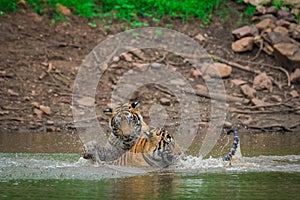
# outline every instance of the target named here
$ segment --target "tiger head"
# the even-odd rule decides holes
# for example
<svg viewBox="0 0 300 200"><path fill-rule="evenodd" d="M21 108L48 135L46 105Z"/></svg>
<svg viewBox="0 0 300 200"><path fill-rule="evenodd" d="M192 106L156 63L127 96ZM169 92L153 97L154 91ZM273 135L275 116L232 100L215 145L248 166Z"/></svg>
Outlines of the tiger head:
<svg viewBox="0 0 300 200"><path fill-rule="evenodd" d="M112 131L113 134L117 137L129 137L133 135L140 135L143 123L143 119L138 109L141 103L137 102L133 102L135 103L126 103L122 105L120 105L112 109L113 108L109 108L103 111L108 117L109 115L109 126Z"/></svg>

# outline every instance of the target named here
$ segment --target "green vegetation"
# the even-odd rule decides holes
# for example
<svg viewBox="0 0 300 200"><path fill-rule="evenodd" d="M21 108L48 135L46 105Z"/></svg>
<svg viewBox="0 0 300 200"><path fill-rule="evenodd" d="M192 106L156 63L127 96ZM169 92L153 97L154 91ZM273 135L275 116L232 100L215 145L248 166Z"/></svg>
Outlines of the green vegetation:
<svg viewBox="0 0 300 200"><path fill-rule="evenodd" d="M228 19L232 10L231 2L227 0L160 0L80 0L23 0L27 3L27 7L33 8L38 14L43 15L47 12L53 14L52 24L58 21L67 21L67 19L57 8L58 4L65 6L71 10L73 14L76 14L88 18L102 18L111 23L114 19L121 19L130 22L133 27L138 27L149 26L149 24L141 21L142 17L151 18L154 24L158 24L161 19L165 17L179 18L183 20L188 20L195 17L203 20L201 25L205 25L209 23L212 17L214 9L217 10L216 14L224 20ZM21 0L0 0L0 16L12 12L14 13L18 11L18 2ZM248 5L243 14L245 16L253 16L256 10L256 6ZM271 4L275 6L279 10L284 4L284 0L272 0ZM89 26L93 28L97 25L93 23L89 23ZM243 0L235 0L239 3L243 3Z"/></svg>
<svg viewBox="0 0 300 200"><path fill-rule="evenodd" d="M145 17L152 18L154 22L159 22L159 19L165 16L179 18L186 20L195 17L202 19L204 23L208 23L210 20L212 15L213 9L218 7L221 3L227 0L216 0L212 1L202 0L138 0L140 1L132 0L26 0L28 7L34 8L37 13L44 14L44 10L52 10L54 13L54 20L62 20L64 19L57 9L57 3L70 8L74 14L89 18L98 17L107 18L120 19L132 22L135 27L147 26L148 24L138 21L139 17ZM17 10L19 0L0 0L0 11L2 15L12 12L16 12Z"/></svg>

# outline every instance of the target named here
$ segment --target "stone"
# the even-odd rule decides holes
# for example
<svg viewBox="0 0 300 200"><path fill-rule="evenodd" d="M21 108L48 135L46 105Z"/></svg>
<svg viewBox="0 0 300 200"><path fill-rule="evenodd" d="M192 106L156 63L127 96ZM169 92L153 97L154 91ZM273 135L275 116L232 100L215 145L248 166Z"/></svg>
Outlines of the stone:
<svg viewBox="0 0 300 200"><path fill-rule="evenodd" d="M275 45L274 46L274 53L275 59L279 64L280 65L284 66L287 70L291 72L295 70L296 68L300 68L300 50L298 45L291 43L279 43Z"/></svg>
<svg viewBox="0 0 300 200"><path fill-rule="evenodd" d="M273 89L272 82L268 75L264 72L260 74L255 77L253 81L253 88L257 90L262 90L266 89L270 91L270 93Z"/></svg>
<svg viewBox="0 0 300 200"><path fill-rule="evenodd" d="M293 98L298 97L299 97L299 95L297 91L296 90L292 90L290 93L290 94Z"/></svg>
<svg viewBox="0 0 300 200"><path fill-rule="evenodd" d="M270 100L277 102L282 102L282 98L278 95L271 95L270 98Z"/></svg>
<svg viewBox="0 0 300 200"><path fill-rule="evenodd" d="M9 89L7 90L8 94L10 94L12 96L19 96L19 93L16 92L11 89Z"/></svg>
<svg viewBox="0 0 300 200"><path fill-rule="evenodd" d="M262 5L266 5L271 3L271 0L244 0L245 3L248 3L254 6Z"/></svg>
<svg viewBox="0 0 300 200"><path fill-rule="evenodd" d="M264 101L257 98L253 98L252 100L251 98L251 103L252 101L253 105L257 106L262 107L269 105L268 103L264 102Z"/></svg>
<svg viewBox="0 0 300 200"><path fill-rule="evenodd" d="M290 77L292 82L295 82L300 80L300 68L298 68L293 72L291 73Z"/></svg>
<svg viewBox="0 0 300 200"><path fill-rule="evenodd" d="M81 106L94 106L95 99L91 97L85 96L87 97L83 97L77 100L77 103Z"/></svg>
<svg viewBox="0 0 300 200"><path fill-rule="evenodd" d="M254 37L245 37L243 38L238 40L231 44L233 45L231 46L233 51L236 52L240 52L251 51L253 48L253 41Z"/></svg>
<svg viewBox="0 0 300 200"><path fill-rule="evenodd" d="M255 27L259 29L259 30L263 30L269 28L274 28L275 26L274 21L272 19L268 18L265 19L256 24Z"/></svg>
<svg viewBox="0 0 300 200"><path fill-rule="evenodd" d="M276 27L277 26L281 26L287 28L292 24L292 23L282 19L278 20L275 22Z"/></svg>
<svg viewBox="0 0 300 200"><path fill-rule="evenodd" d="M71 10L65 6L62 5L58 3L57 6L57 10L61 13L66 16L69 15L71 15Z"/></svg>
<svg viewBox="0 0 300 200"><path fill-rule="evenodd" d="M232 79L229 81L235 85L241 85L246 84L246 81L239 79Z"/></svg>
<svg viewBox="0 0 300 200"><path fill-rule="evenodd" d="M125 61L130 62L132 62L133 61L132 54L127 53L123 53L122 56L123 57Z"/></svg>
<svg viewBox="0 0 300 200"><path fill-rule="evenodd" d="M296 20L295 16L291 13L287 11L284 9L280 9L277 13L277 15L279 19L283 19L287 21L293 22L297 21Z"/></svg>
<svg viewBox="0 0 300 200"><path fill-rule="evenodd" d="M287 36L289 32L290 31L286 28L281 26L278 26L274 28L273 31L276 32L277 32L283 35Z"/></svg>
<svg viewBox="0 0 300 200"><path fill-rule="evenodd" d="M216 62L215 64L214 62L214 67L211 67L207 68L207 70L202 73L206 73L204 74L209 75L211 77L218 77L225 78L230 76L232 71L232 68L231 67L227 65L222 63ZM217 69L218 71L218 72L216 71Z"/></svg>
<svg viewBox="0 0 300 200"><path fill-rule="evenodd" d="M163 97L161 99L160 97L160 102L162 105L166 105L167 106L171 105L171 103L170 99Z"/></svg>
<svg viewBox="0 0 300 200"><path fill-rule="evenodd" d="M297 40L299 40L300 38L300 25L298 24L292 24L294 23L290 24L289 28L290 34L291 32L291 37Z"/></svg>
<svg viewBox="0 0 300 200"><path fill-rule="evenodd" d="M39 109L44 113L47 115L51 115L52 112L51 111L50 107L42 105L40 105Z"/></svg>
<svg viewBox="0 0 300 200"><path fill-rule="evenodd" d="M266 14L266 7L258 5L257 7L256 5L256 10L258 14L262 14L260 15Z"/></svg>
<svg viewBox="0 0 300 200"><path fill-rule="evenodd" d="M200 71L197 69L192 68L191 71L192 69L192 73L193 77L197 78L201 76L202 75Z"/></svg>
<svg viewBox="0 0 300 200"><path fill-rule="evenodd" d="M232 33L235 37L239 39L243 37L250 36L258 36L259 34L258 29L256 27L252 27L245 25L247 26L244 26L234 30L233 32L232 30Z"/></svg>
<svg viewBox="0 0 300 200"><path fill-rule="evenodd" d="M263 39L264 39L268 42L273 45L284 42L287 43L291 41L291 39L289 37L278 32L270 32L263 34Z"/></svg>
<svg viewBox="0 0 300 200"><path fill-rule="evenodd" d="M38 119L42 119L42 113L44 113L40 110L36 108L35 107L33 112L35 112L33 113L37 115Z"/></svg>
<svg viewBox="0 0 300 200"><path fill-rule="evenodd" d="M277 12L277 8L275 6L271 6L266 8L266 13L269 14L275 14Z"/></svg>
<svg viewBox="0 0 300 200"><path fill-rule="evenodd" d="M300 0L285 0L282 2L286 5L289 5L294 7L295 8L300 8Z"/></svg>
<svg viewBox="0 0 300 200"><path fill-rule="evenodd" d="M195 38L197 40L200 42L206 41L206 38L200 33L196 35Z"/></svg>
<svg viewBox="0 0 300 200"><path fill-rule="evenodd" d="M243 94L252 99L253 98L256 96L256 90L249 86L250 85L244 84L246 85L242 85L241 88Z"/></svg>

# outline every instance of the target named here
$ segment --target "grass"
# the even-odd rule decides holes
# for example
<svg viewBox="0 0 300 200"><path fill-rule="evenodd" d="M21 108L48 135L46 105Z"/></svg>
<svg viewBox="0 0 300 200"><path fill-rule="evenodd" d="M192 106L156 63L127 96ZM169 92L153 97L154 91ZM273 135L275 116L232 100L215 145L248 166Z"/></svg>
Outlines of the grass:
<svg viewBox="0 0 300 200"><path fill-rule="evenodd" d="M203 0L138 0L140 1L132 0L26 0L28 7L34 8L37 13L43 15L45 9L54 11L54 19L59 20L63 17L56 8L58 3L71 9L73 13L88 18L92 18L97 17L119 19L125 20L133 23L133 25L137 27L148 25L138 20L140 16L151 18L156 22L160 20L161 18L166 16L176 18L180 18L183 20L187 20L191 18L196 17L203 20L204 23L208 23L211 19L214 8L218 7L220 3L227 1L225 0L215 0L211 1ZM11 12L14 13L18 10L18 0L0 0L0 13L2 16Z"/></svg>
<svg viewBox="0 0 300 200"><path fill-rule="evenodd" d="M141 17L151 18L157 24L162 17L180 18L185 21L195 17L202 20L202 26L208 24L211 20L214 10L218 10L217 15L221 15L225 18L229 18L225 15L233 8L227 6L225 10L219 8L231 3L230 1L224 0L144 0L66 0L26 0L28 7L34 8L35 11L41 15L45 14L45 10L49 11L50 10L54 13L52 22L61 21L66 21L66 17L61 14L57 9L57 4L63 5L71 9L73 14L79 15L88 18L102 18L110 20L117 19L128 21L132 24L133 27L139 27L148 26L148 24L140 21ZM18 4L19 0L0 0L0 16L5 15L11 12L14 13L18 11ZM253 16L256 10L255 6L248 5L243 14L249 16ZM272 0L271 4L275 6L279 10L283 5L283 0ZM243 3L243 0L235 0L239 3ZM90 23L89 26L94 28L94 24Z"/></svg>

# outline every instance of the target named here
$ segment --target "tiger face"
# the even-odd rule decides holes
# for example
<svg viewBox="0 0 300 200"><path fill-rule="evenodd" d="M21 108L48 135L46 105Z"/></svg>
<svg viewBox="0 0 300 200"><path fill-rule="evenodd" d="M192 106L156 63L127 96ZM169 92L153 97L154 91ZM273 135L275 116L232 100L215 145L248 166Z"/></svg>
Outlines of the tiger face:
<svg viewBox="0 0 300 200"><path fill-rule="evenodd" d="M132 148L124 154L117 160L113 164L124 166L129 166L150 167L159 167L161 168L166 167L173 163L174 159L176 155L180 154L180 149L174 140L174 137L163 128L151 128L149 132L144 132L143 136L140 138L138 140Z"/></svg>
<svg viewBox="0 0 300 200"><path fill-rule="evenodd" d="M85 144L84 149L84 158L91 159L97 162L104 161L110 161L114 160L118 158L132 147L136 142L141 135L143 131L148 130L148 126L143 122L143 119L138 109L141 103L137 102L132 103L126 103L122 105L116 107L112 109L110 108L103 111L109 118L109 126L111 130L111 133L105 146L101 147L95 143L91 142Z"/></svg>
<svg viewBox="0 0 300 200"><path fill-rule="evenodd" d="M109 126L115 136L119 136L128 137L132 135L134 133L140 132L143 125L143 119L138 109L141 103L137 102L133 102L135 103L126 103L122 105L116 107L112 109L110 108L109 108L103 111L108 117L109 115Z"/></svg>

